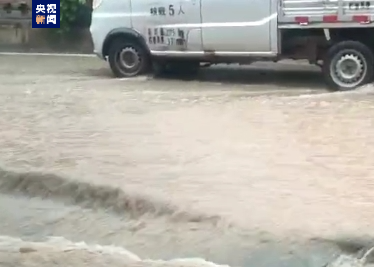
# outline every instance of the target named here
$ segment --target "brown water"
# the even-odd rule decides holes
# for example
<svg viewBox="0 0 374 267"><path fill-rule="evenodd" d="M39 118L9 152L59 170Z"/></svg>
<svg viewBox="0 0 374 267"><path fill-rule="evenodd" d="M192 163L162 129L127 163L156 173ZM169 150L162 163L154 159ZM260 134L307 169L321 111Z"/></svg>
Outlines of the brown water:
<svg viewBox="0 0 374 267"><path fill-rule="evenodd" d="M37 63L33 57L3 57L8 63L1 67L0 102L0 132L1 162L5 169L0 172L0 204L3 216L0 222L2 251L17 250L10 259L31 266L43 260L64 264L67 257L77 266L99 251L89 253L84 249L61 253L66 247L79 246L68 242L84 242L93 245L99 244L116 254L106 260L94 255L89 264L100 266L100 261L118 261L118 251L131 251L143 259L168 259L198 257L221 264L268 266L321 266L342 249L334 241L348 237L355 239L370 235L374 220L372 216L372 178L374 158L370 149L372 142L372 88L368 87L356 92L329 94L323 92L318 73L296 66L290 66L274 71L265 66L259 71L250 68L234 72L230 69L217 69L218 79L213 78L214 71L207 70L197 81L135 79L131 80L114 80L107 76L107 70L94 58L43 58ZM42 246L36 252L18 253L21 246ZM26 243L15 240L8 236L42 243ZM45 241L51 236L62 237L52 242ZM250 74L242 78L238 77L245 71ZM158 264L143 262L135 264Z"/></svg>

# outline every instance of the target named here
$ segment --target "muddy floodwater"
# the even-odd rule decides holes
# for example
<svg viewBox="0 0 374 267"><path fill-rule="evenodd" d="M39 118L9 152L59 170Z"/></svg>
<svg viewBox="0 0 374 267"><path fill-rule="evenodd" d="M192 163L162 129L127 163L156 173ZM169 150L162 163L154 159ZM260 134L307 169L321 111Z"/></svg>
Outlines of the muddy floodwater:
<svg viewBox="0 0 374 267"><path fill-rule="evenodd" d="M325 90L320 73L314 68L293 63L261 64L242 68L221 66L204 70L194 79L153 79L149 77L130 79L113 79L105 63L95 58L83 57L0 56L3 63L0 67L0 222L0 266L48 267L55 266L212 266L216 265L243 266L304 266L321 267L342 253L353 253L372 244L374 220L374 185L372 181L374 172L373 104L374 88L370 85L353 92L330 93Z"/></svg>

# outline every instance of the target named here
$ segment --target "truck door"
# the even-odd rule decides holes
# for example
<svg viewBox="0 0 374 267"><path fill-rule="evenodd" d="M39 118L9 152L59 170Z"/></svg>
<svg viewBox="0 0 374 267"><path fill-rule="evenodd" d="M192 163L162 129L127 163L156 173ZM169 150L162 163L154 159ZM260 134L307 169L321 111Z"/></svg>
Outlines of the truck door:
<svg viewBox="0 0 374 267"><path fill-rule="evenodd" d="M200 4L200 0L132 0L132 22L133 28L140 32L146 37L146 41L155 54L167 54L171 52L202 51L201 25Z"/></svg>
<svg viewBox="0 0 374 267"><path fill-rule="evenodd" d="M217 53L222 52L228 53L233 52L247 52L258 53L271 51L271 22L276 20L276 12L272 5L272 0L202 0L202 5L201 9L202 17L202 32L203 46L204 50L211 50Z"/></svg>

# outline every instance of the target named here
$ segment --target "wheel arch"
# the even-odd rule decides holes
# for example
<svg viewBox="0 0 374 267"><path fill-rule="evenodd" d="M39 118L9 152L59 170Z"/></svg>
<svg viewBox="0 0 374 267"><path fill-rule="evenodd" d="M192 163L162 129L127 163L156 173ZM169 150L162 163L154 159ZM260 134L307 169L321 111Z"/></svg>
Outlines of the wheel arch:
<svg viewBox="0 0 374 267"><path fill-rule="evenodd" d="M330 29L331 40L333 44L344 41L357 41L362 43L365 45L374 52L374 29L372 28L338 28L336 29Z"/></svg>
<svg viewBox="0 0 374 267"><path fill-rule="evenodd" d="M112 30L107 34L107 35L103 44L102 53L103 56L106 57L108 56L110 47L114 40L119 39L117 38L122 38L126 40L131 40L136 42L143 46L150 55L150 51L145 39L140 33L133 29L129 28L117 28Z"/></svg>

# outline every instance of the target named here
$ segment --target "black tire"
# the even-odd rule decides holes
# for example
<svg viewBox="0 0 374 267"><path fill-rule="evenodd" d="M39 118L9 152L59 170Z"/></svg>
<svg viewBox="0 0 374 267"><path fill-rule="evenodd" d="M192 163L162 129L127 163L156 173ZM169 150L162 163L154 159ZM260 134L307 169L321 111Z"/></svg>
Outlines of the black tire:
<svg viewBox="0 0 374 267"><path fill-rule="evenodd" d="M372 81L374 77L374 57L373 53L367 46L360 42L356 41L342 41L330 47L327 53L323 63L322 72L328 87L334 91L338 91L351 90L368 83ZM352 82L348 80L344 81L343 78L339 77L338 72L336 66L337 61L343 57L350 55L356 58L361 62L364 69L360 77L356 80L352 78Z"/></svg>
<svg viewBox="0 0 374 267"><path fill-rule="evenodd" d="M119 38L114 40L111 44L109 48L108 59L110 67L114 75L119 78L134 77L146 73L150 66L149 54L143 45L139 42L132 40L127 40L123 38ZM124 53L128 52L133 54L134 59L136 62L134 66L126 66L124 62L127 60L121 58L123 55L120 54L124 52Z"/></svg>

